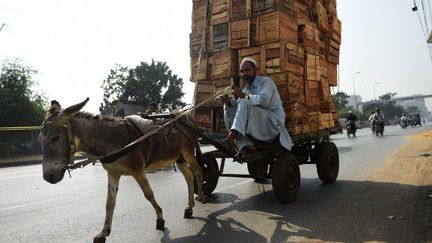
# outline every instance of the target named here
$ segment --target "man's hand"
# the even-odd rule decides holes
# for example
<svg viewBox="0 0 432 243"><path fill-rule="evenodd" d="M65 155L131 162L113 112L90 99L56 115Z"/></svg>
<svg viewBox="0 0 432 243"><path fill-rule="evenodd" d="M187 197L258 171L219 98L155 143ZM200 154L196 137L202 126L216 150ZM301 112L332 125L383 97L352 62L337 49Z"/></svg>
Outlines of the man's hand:
<svg viewBox="0 0 432 243"><path fill-rule="evenodd" d="M220 97L222 100L222 102L225 104L229 104L227 105L231 104L231 101L228 95L225 95Z"/></svg>
<svg viewBox="0 0 432 243"><path fill-rule="evenodd" d="M232 87L234 91L233 93L236 98L245 98L245 95L240 88L234 85Z"/></svg>

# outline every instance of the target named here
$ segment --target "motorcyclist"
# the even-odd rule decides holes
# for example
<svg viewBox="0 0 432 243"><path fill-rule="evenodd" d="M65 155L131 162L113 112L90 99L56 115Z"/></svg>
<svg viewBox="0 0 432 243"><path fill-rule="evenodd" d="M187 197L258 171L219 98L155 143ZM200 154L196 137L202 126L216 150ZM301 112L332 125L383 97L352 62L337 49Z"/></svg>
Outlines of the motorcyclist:
<svg viewBox="0 0 432 243"><path fill-rule="evenodd" d="M408 125L408 117L403 113L402 112L400 119L400 125L404 128L406 128Z"/></svg>
<svg viewBox="0 0 432 243"><path fill-rule="evenodd" d="M351 110L349 111L348 112L347 121L346 119L347 124L349 124L351 129L351 133L354 134L356 133L356 127L357 117L353 114Z"/></svg>
<svg viewBox="0 0 432 243"><path fill-rule="evenodd" d="M377 127L380 123L384 124L384 115L381 113L380 108L376 108L375 113L374 113L372 121L373 121L373 127L375 128L374 130L376 133L376 129Z"/></svg>
<svg viewBox="0 0 432 243"><path fill-rule="evenodd" d="M353 111L349 111L348 114L347 118L347 122L351 122L351 124L355 124L357 121L357 117L351 112Z"/></svg>

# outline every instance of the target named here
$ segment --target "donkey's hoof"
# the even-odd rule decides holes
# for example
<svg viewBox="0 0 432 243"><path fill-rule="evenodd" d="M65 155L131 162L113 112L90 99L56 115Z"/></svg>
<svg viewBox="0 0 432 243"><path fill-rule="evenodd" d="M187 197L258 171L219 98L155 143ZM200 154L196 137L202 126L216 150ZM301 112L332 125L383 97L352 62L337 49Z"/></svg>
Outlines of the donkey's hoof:
<svg viewBox="0 0 432 243"><path fill-rule="evenodd" d="M162 219L157 219L156 229L159 230L164 230L165 226L163 225L165 225L165 221Z"/></svg>
<svg viewBox="0 0 432 243"><path fill-rule="evenodd" d="M106 237L94 237L94 238L93 242L96 243L105 243L106 239Z"/></svg>
<svg viewBox="0 0 432 243"><path fill-rule="evenodd" d="M184 214L184 218L192 218L193 210L191 208L187 208L186 210L185 208Z"/></svg>

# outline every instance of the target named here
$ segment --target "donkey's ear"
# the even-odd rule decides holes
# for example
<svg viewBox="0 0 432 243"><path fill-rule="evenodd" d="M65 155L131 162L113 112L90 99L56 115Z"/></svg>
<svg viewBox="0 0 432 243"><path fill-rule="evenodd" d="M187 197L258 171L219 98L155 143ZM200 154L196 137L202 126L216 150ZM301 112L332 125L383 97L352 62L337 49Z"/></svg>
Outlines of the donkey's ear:
<svg viewBox="0 0 432 243"><path fill-rule="evenodd" d="M89 98L86 98L84 101L77 104L71 106L65 109L62 113L64 115L70 117L74 115L80 111L87 103L89 100Z"/></svg>

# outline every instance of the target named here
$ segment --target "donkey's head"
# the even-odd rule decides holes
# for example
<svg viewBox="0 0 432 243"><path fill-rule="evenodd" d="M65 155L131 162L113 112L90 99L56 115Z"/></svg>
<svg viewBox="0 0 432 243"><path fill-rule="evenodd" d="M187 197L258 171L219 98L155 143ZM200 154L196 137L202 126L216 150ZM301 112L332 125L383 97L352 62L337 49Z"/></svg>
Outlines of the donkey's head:
<svg viewBox="0 0 432 243"><path fill-rule="evenodd" d="M69 107L62 111L60 104L56 101L51 101L51 106L42 125L42 129L39 135L39 140L42 146L43 156L42 166L43 170L43 178L48 182L54 184L62 180L63 178L69 162L72 162L75 150L72 139L73 139L69 120L82 109L89 99L88 97L87 99L80 103Z"/></svg>

